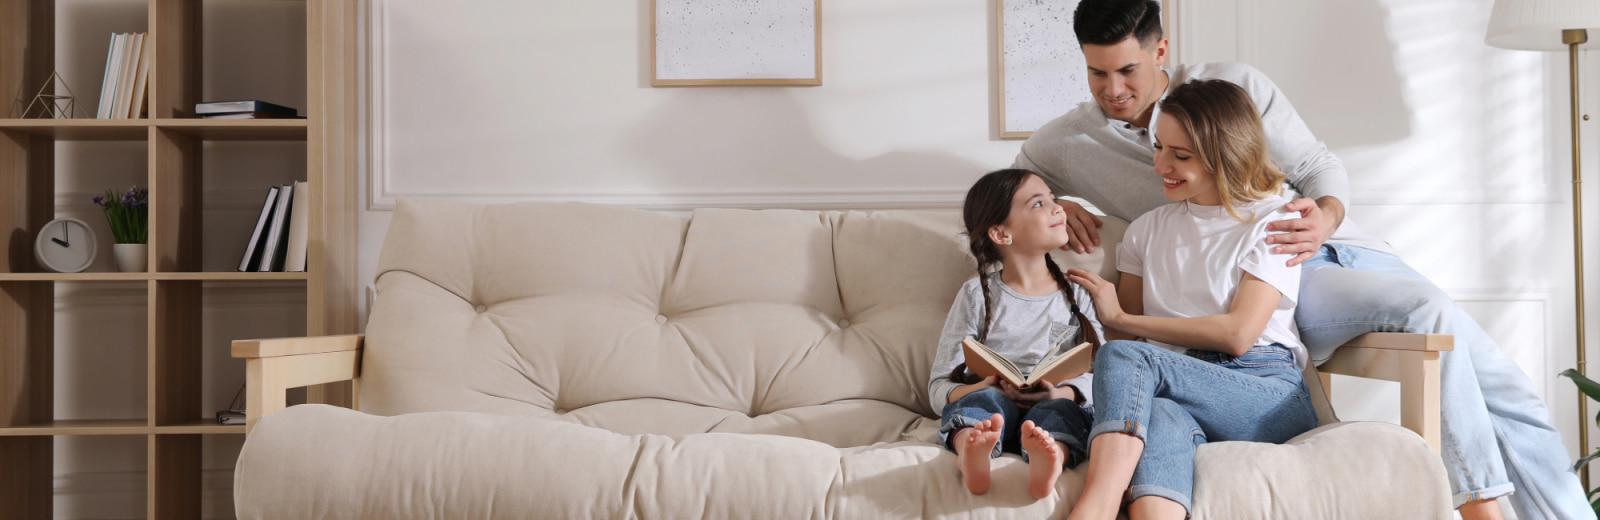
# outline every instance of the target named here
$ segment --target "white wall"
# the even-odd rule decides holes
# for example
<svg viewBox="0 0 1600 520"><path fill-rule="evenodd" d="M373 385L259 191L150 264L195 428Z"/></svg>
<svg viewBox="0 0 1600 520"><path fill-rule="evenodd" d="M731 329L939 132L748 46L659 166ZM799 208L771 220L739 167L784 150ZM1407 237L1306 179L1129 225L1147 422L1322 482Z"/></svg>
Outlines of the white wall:
<svg viewBox="0 0 1600 520"><path fill-rule="evenodd" d="M130 419L146 417L146 289L143 283L65 283L57 285L54 408L56 419ZM305 3L274 0L202 1L202 99L257 98L305 108ZM229 271L235 267L267 186L304 178L304 144L216 142L203 145L202 264L207 271ZM303 283L259 284L207 283L201 291L206 322L201 334L203 353L202 409L212 411L224 408L244 381L243 364L228 355L229 341L241 338L291 335L305 332ZM143 518L145 512L146 440L143 436L87 437L56 437L54 478L55 514L58 518ZM96 229L102 247L92 271L115 271L109 252L111 239L104 217L89 199L107 189L123 190L132 185L147 186L146 142L57 142L55 213L81 219ZM75 94L77 117L94 117L110 33L147 31L145 0L56 0L56 67ZM207 518L232 517L232 468L244 437L211 435L203 438L202 511Z"/></svg>
<svg viewBox="0 0 1600 520"><path fill-rule="evenodd" d="M372 155L360 228L360 274L370 282L394 197L440 196L479 200L575 200L672 209L707 205L757 207L851 207L956 206L965 187L981 172L1008 165L1020 143L991 140L989 2L861 0L824 3L822 88L649 89L647 2L477 2L466 5L407 0L372 0ZM1578 423L1571 383L1552 375L1574 364L1564 59L1554 55L1492 49L1481 43L1491 0L1362 0L1332 3L1307 0L1207 0L1181 3L1179 53L1191 61L1247 61L1278 81L1309 123L1348 164L1355 189L1349 214L1393 243L1405 258L1462 302L1545 393L1574 453ZM1394 386L1338 379L1336 404L1345 418L1399 420ZM1600 160L1592 121L1586 129L1590 176ZM1593 239L1600 224L1590 218L1590 259L1600 256ZM1586 57L1591 86L1600 61ZM1589 110L1600 101L1590 86ZM1591 181L1587 200L1600 201Z"/></svg>

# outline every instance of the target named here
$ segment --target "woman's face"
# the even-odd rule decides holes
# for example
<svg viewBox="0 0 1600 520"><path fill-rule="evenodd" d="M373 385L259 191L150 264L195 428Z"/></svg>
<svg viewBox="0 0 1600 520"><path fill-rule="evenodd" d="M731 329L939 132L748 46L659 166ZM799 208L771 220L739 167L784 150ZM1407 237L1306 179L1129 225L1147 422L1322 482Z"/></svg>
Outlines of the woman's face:
<svg viewBox="0 0 1600 520"><path fill-rule="evenodd" d="M1176 117L1162 112L1157 123L1157 139L1155 143L1155 173L1162 177L1164 185L1163 194L1168 200L1175 201L1187 200L1200 205L1217 205L1221 203L1214 176L1206 171L1195 151L1191 138Z"/></svg>
<svg viewBox="0 0 1600 520"><path fill-rule="evenodd" d="M1068 243L1070 235L1065 222L1065 212L1056 202L1047 185L1037 175L1029 175L1014 195L1007 221L995 229L1000 230L1001 237L995 240L1003 248L1011 248L1015 250L1047 252L1061 247Z"/></svg>

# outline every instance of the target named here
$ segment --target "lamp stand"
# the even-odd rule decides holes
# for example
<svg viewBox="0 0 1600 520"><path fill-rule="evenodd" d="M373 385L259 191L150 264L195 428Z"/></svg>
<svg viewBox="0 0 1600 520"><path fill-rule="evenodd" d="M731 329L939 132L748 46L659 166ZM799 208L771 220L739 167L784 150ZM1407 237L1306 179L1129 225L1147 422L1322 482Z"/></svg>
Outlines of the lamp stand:
<svg viewBox="0 0 1600 520"><path fill-rule="evenodd" d="M1583 244L1581 195L1580 131L1579 64L1578 46L1588 41L1588 34L1586 29L1567 29L1562 31L1562 41L1569 47L1569 65L1571 108L1571 133L1575 271L1576 349L1577 371L1587 376L1586 359L1584 288L1582 243ZM1587 400L1580 390L1578 398L1580 457L1587 456L1589 452L1588 430L1589 426ZM1579 473L1584 490L1590 490L1589 472L1586 467Z"/></svg>

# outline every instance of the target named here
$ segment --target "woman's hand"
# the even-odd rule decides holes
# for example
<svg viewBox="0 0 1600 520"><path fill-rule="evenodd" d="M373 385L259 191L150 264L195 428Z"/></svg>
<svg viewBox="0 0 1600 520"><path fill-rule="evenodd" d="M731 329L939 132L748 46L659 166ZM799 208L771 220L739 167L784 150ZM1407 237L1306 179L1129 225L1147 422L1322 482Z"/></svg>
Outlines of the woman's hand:
<svg viewBox="0 0 1600 520"><path fill-rule="evenodd" d="M1098 319L1107 326L1115 327L1124 314L1117 295L1117 285L1102 278L1096 274L1080 269L1073 268L1068 270L1067 275L1068 279L1082 287L1091 296Z"/></svg>
<svg viewBox="0 0 1600 520"><path fill-rule="evenodd" d="M947 401L952 403L974 392L996 385L996 376L989 376L976 383L966 385L962 385L952 390L949 394Z"/></svg>

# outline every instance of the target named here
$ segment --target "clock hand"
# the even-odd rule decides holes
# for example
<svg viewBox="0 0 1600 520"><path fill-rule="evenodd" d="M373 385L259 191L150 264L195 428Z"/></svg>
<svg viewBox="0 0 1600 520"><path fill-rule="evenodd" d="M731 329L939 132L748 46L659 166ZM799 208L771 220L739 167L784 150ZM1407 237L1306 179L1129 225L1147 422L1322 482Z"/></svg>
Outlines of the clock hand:
<svg viewBox="0 0 1600 520"><path fill-rule="evenodd" d="M52 241L63 247L70 247L70 238L69 229L64 221L62 227L65 239L52 237Z"/></svg>

